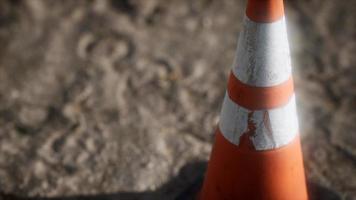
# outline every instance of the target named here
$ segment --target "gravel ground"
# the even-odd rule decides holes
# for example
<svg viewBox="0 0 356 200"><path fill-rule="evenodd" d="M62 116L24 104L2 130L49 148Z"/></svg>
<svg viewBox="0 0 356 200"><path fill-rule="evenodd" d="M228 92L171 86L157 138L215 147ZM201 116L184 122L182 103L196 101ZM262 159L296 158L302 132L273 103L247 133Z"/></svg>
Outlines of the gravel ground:
<svg viewBox="0 0 356 200"><path fill-rule="evenodd" d="M231 0L111 0L63 1L35 0L0 0L0 200L15 199L47 200L66 199L189 199L198 190L206 167L230 68L234 55L245 7L245 1ZM285 2L291 48L305 163L310 193L314 199L356 199L356 59L356 1L311 0L291 1Z"/></svg>

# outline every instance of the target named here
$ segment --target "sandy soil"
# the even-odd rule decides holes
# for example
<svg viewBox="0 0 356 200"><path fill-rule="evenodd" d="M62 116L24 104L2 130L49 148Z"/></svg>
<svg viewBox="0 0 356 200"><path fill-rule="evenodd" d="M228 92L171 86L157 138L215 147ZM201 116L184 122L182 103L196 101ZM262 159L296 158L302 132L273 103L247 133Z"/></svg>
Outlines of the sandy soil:
<svg viewBox="0 0 356 200"><path fill-rule="evenodd" d="M229 71L233 58L244 13L245 1L229 0L134 0L90 1L0 0L0 200L16 199L188 199L198 190L209 154ZM314 199L356 199L356 67L356 25L356 1L337 1L329 0L293 1L286 1L286 11L293 63L299 115L307 175L311 193Z"/></svg>

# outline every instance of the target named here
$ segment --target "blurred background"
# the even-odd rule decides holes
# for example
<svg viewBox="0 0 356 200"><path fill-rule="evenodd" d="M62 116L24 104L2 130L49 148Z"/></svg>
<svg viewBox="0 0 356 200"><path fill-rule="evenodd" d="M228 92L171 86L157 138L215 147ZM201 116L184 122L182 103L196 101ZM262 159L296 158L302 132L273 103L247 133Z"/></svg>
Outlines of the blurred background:
<svg viewBox="0 0 356 200"><path fill-rule="evenodd" d="M234 57L238 34L242 25L246 1L232 0L110 0L0 0L0 199L189 199L198 189L205 171L231 65ZM289 39L291 50L305 165L309 187L314 199L356 199L356 1L313 0L285 1Z"/></svg>

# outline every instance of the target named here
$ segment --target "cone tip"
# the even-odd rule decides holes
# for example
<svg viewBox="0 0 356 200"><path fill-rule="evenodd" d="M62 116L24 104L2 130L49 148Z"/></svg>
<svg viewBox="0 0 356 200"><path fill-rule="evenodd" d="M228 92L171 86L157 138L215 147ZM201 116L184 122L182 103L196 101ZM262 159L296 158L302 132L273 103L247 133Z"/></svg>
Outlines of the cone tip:
<svg viewBox="0 0 356 200"><path fill-rule="evenodd" d="M258 22L262 22L266 23L273 22L279 19L284 16L284 9L283 0L248 0L247 8L246 11L246 15L253 21Z"/></svg>

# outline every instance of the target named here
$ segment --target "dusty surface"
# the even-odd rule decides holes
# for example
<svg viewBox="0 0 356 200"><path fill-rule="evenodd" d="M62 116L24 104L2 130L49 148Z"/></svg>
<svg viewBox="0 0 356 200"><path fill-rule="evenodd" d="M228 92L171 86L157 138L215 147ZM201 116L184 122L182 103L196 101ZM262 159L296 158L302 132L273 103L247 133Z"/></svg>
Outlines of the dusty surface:
<svg viewBox="0 0 356 200"><path fill-rule="evenodd" d="M188 199L199 187L211 146L213 130L216 124L236 46L238 33L241 27L245 2L226 0L178 0L46 1L34 0L28 1L0 0L0 199L98 199ZM316 199L356 199L356 56L356 25L356 1L315 1L286 1L289 35L291 44L304 155L310 189Z"/></svg>

